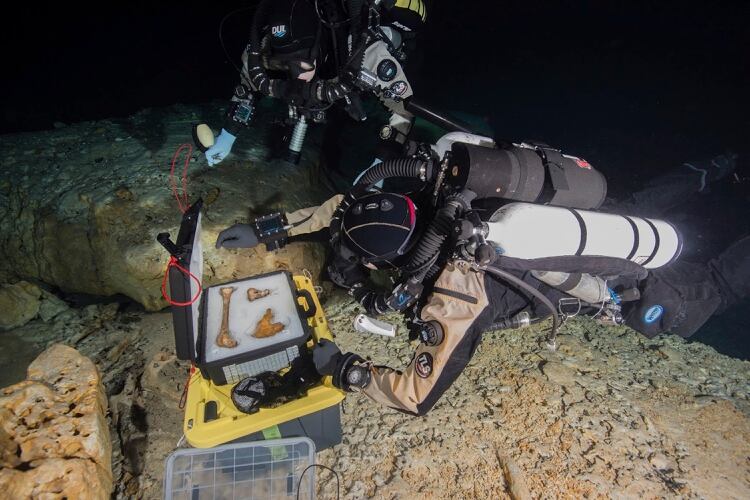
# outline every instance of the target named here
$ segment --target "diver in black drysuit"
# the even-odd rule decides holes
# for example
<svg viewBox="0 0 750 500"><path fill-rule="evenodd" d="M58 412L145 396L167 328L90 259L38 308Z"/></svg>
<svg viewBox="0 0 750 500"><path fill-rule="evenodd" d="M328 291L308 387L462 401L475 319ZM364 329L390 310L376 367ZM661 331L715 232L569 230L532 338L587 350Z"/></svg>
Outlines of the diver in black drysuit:
<svg viewBox="0 0 750 500"><path fill-rule="evenodd" d="M389 124L381 128L380 135L384 147L399 149L405 142L415 118L405 107L405 101L414 94L401 64L412 49L417 32L426 18L426 8L422 0L405 1L395 0L375 2L360 0L261 0L254 15L249 42L243 53L239 84L235 88L219 135L211 141L195 138L204 151L209 166L219 164L229 155L239 134L251 124L257 101L265 96L282 100L290 106L290 118L306 124L292 135L289 143L295 143L296 155L291 157L296 163L308 123L324 122L327 114L341 116L335 112L340 107L349 118L359 122L367 119L360 97L375 93L390 113ZM324 148L328 149L332 141L329 133Z"/></svg>
<svg viewBox="0 0 750 500"><path fill-rule="evenodd" d="M716 257L703 264L679 260L668 266L651 271L647 277L638 284L641 296L637 303L629 305L625 315L627 324L647 336L651 337L666 331L685 337L690 337L713 315L720 314L750 294L750 236L746 235L737 240ZM646 186L626 200L605 206L604 210L624 214L657 217L668 211L677 209L695 196L707 191L710 184L726 179L735 169L737 155L727 153L702 162L687 162L648 182ZM659 317L653 319L653 312L662 311Z"/></svg>
<svg viewBox="0 0 750 500"><path fill-rule="evenodd" d="M550 313L549 306L567 295L535 279L530 272L500 264L507 275L499 281L491 268L478 267L455 254L435 263L436 273L425 277L418 309L412 322L419 330L420 343L408 365L400 370L368 361L356 353L342 353L333 342L323 341L312 350L317 373L332 376L334 385L350 392L360 391L375 401L409 414L422 415L429 411L467 365L481 340L483 334L525 310L540 318ZM411 293L409 288L380 292L369 283L367 270L398 262L399 256L413 255L429 231L419 231L414 202L409 197L396 193L369 192L352 198L351 202L339 194L320 206L286 214L290 241L330 230L334 255L328 272L333 281L344 288L373 315L400 309L400 300ZM651 271L645 279L636 272L627 277L622 261L617 271L621 277L607 282L612 289L639 289L640 300L626 304L623 312L627 324L649 337L667 331L684 336L692 335L711 315L722 311L750 293L750 237L744 237L706 265L679 262ZM251 225L235 225L221 232L215 246L228 248L249 247L259 244ZM461 192L446 198L444 207L434 213L424 212L423 219L437 220L444 210L469 210L472 202L471 193ZM677 177L674 190L699 191L701 184L691 177ZM596 275L609 275L606 260L596 270L589 260L586 271ZM633 198L643 200L648 188ZM530 297L528 284L540 297ZM408 245L416 239L416 250Z"/></svg>
<svg viewBox="0 0 750 500"><path fill-rule="evenodd" d="M637 289L640 297L634 301L623 303L623 313L626 324L649 338L668 331L686 338L692 336L712 315L719 314L750 295L750 234L739 238L717 256L705 263L695 263L679 259L672 264L649 271L647 276L616 277L606 283L615 291ZM710 184L726 179L734 170L737 156L730 153L704 161L685 163L649 181L644 188L622 201L608 200L601 209L606 212L645 217L662 217L667 211L674 210L706 190ZM509 289L503 291L491 301L500 303L501 316L496 321L507 320L526 308L531 309L532 316L543 317L549 313L540 302L529 298L527 294ZM516 271L518 276L541 291L554 305L568 295L537 280L527 272ZM606 267L596 274L607 275Z"/></svg>

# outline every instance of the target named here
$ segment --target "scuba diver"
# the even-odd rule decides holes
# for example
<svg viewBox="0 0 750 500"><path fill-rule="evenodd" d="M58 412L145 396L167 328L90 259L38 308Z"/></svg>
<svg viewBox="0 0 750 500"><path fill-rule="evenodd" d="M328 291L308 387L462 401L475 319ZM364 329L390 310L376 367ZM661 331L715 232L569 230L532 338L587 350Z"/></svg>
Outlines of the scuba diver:
<svg viewBox="0 0 750 500"><path fill-rule="evenodd" d="M664 220L594 211L606 200L606 183L602 175L584 160L536 143L495 143L490 139L453 133L444 137L426 154L376 164L367 169L349 193L333 197L319 206L261 217L252 224L237 224L221 232L215 247L248 248L264 242L270 250L298 240L328 240L333 252L328 267L329 279L346 289L372 316L396 310L407 317L411 333L421 341L409 365L403 370L377 365L354 353L342 353L333 342L322 341L311 352L318 374L332 376L334 385L346 391L360 391L384 405L418 416L427 413L467 365L486 331L523 326L551 315L552 325L547 344L554 348L554 336L562 320L577 314L590 314L608 324L626 324L649 337L668 331L688 338L713 314L719 313L750 294L750 237L745 236L704 266L678 260L683 245L679 232ZM407 193L373 188L381 180L418 179L423 188ZM368 272L377 269L391 269L397 276L391 289L380 290L369 281ZM734 158L716 158L713 165L731 172Z"/></svg>
<svg viewBox="0 0 750 500"><path fill-rule="evenodd" d="M285 101L289 107L289 122L295 125L289 141L287 160L298 163L309 123L324 123L330 107L339 105L354 121L364 121L366 116L360 97L360 93L374 93L392 113L389 123L380 130L381 140L403 144L415 118L405 107L405 102L413 93L402 66L426 15L426 9L422 0L349 0L342 2L331 0L262 0L254 14L249 41L243 53L239 84L235 88L221 131L215 139L209 126L199 125L194 130L194 139L204 152L209 165L218 164L228 156L239 133L251 124L254 110L260 97L267 96Z"/></svg>

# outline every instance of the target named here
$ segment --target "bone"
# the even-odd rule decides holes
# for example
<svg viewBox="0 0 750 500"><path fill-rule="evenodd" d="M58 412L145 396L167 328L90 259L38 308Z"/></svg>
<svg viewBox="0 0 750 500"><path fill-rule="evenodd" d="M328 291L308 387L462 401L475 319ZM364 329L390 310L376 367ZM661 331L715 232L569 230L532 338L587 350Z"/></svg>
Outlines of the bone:
<svg viewBox="0 0 750 500"><path fill-rule="evenodd" d="M249 288L247 291L247 296L248 300L252 302L256 300L267 296L271 293L271 289L265 289L261 290L254 288Z"/></svg>
<svg viewBox="0 0 750 500"><path fill-rule="evenodd" d="M231 296L236 289L235 287L220 287L220 293L222 297L223 308L222 309L222 321L218 337L217 337L216 342L218 346L228 348L235 348L239 343L233 338L229 332L229 309Z"/></svg>
<svg viewBox="0 0 750 500"><path fill-rule="evenodd" d="M284 329L284 325L281 323L273 323L273 312L270 308L268 308L256 327L255 332L251 335L257 338L267 338L275 335Z"/></svg>

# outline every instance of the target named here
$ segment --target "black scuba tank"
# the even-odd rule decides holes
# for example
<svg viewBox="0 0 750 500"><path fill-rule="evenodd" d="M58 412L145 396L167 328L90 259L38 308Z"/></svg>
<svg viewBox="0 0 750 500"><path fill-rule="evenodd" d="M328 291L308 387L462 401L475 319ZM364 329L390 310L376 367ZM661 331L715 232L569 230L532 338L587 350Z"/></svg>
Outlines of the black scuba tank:
<svg viewBox="0 0 750 500"><path fill-rule="evenodd" d="M459 189L466 188L476 193L478 199L496 198L585 209L594 209L599 207L605 199L607 188L604 176L583 159L563 154L558 150L545 146L525 143L508 144L501 148L487 147L456 142L452 146L452 161L445 181Z"/></svg>

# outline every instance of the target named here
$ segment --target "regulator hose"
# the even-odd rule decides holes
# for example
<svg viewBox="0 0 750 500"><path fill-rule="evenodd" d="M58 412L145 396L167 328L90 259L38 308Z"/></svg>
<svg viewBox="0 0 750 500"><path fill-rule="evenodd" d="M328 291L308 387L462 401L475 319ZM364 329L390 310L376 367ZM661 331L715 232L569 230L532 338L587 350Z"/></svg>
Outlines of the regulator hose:
<svg viewBox="0 0 750 500"><path fill-rule="evenodd" d="M413 275L415 280L421 281L425 276L434 262L435 257L439 254L445 241L452 231L454 222L459 211L460 204L456 202L449 202L447 205L438 210L414 249L410 260L404 268L405 273Z"/></svg>
<svg viewBox="0 0 750 500"><path fill-rule="evenodd" d="M365 172L352 190L359 189L363 191L379 181L387 178L396 177L413 177L411 178L424 177L429 180L428 169L428 165L423 160L407 158L402 158L385 161L374 165L367 170Z"/></svg>
<svg viewBox="0 0 750 500"><path fill-rule="evenodd" d="M348 0L347 4L349 16L351 23L349 33L352 38L352 46L357 46L361 34L360 29L361 28L363 0Z"/></svg>
<svg viewBox="0 0 750 500"><path fill-rule="evenodd" d="M514 275L494 266L489 265L487 266L475 266L480 270L487 272L501 279L509 282L532 295L548 308L552 316L553 323L551 331L547 338L547 342L549 347L554 350L556 347L556 336L560 323L559 317L555 308L551 301L538 290Z"/></svg>
<svg viewBox="0 0 750 500"><path fill-rule="evenodd" d="M260 34L264 21L267 16L269 7L274 0L261 0L253 17L250 36L250 48L248 55L249 76L253 85L257 90L266 95L271 95L271 80L263 69L260 56L261 47Z"/></svg>

